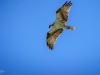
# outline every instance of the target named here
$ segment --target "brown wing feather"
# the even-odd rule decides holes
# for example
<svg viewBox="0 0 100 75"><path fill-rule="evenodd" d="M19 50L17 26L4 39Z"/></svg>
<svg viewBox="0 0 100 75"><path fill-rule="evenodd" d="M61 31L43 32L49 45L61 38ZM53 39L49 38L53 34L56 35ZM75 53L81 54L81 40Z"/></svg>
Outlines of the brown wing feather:
<svg viewBox="0 0 100 75"><path fill-rule="evenodd" d="M48 31L47 36L47 46L52 50L54 47L54 43L55 45L56 40L58 37L63 31L63 29L62 28L55 30L51 35Z"/></svg>
<svg viewBox="0 0 100 75"><path fill-rule="evenodd" d="M61 8L65 5L66 5L68 1L67 1L63 4L64 5L60 7L56 12L57 13L61 11L62 9Z"/></svg>
<svg viewBox="0 0 100 75"><path fill-rule="evenodd" d="M65 2L62 7L57 10L56 13L56 19L59 20L63 20L63 22L67 22L68 18L68 12L69 12L72 5L71 1L69 2Z"/></svg>

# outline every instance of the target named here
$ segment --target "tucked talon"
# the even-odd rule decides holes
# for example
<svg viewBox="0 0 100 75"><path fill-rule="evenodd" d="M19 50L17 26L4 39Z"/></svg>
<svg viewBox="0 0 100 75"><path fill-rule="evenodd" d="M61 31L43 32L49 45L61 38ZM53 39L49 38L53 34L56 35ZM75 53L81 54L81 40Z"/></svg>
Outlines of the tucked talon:
<svg viewBox="0 0 100 75"><path fill-rule="evenodd" d="M49 27L50 29L51 25L49 25Z"/></svg>
<svg viewBox="0 0 100 75"><path fill-rule="evenodd" d="M52 28L50 27L54 25L49 25L49 28Z"/></svg>
<svg viewBox="0 0 100 75"><path fill-rule="evenodd" d="M74 26L70 26L71 31L72 30L75 30L75 27Z"/></svg>

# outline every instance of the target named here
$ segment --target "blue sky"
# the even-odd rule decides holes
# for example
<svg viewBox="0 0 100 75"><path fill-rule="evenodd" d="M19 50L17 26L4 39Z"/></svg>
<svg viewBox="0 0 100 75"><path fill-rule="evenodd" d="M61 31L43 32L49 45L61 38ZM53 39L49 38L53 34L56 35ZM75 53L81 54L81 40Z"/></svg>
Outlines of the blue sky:
<svg viewBox="0 0 100 75"><path fill-rule="evenodd" d="M100 4L100 0L71 0L73 4L73 5L69 13L69 19L67 23L68 25L72 25L76 27L76 30L73 31L69 30L65 30L57 40L53 51L49 50L49 49L46 45L46 35L49 30L51 30L47 27L55 21L56 13L55 15L56 10L67 0L0 0L0 75L100 75Z"/></svg>

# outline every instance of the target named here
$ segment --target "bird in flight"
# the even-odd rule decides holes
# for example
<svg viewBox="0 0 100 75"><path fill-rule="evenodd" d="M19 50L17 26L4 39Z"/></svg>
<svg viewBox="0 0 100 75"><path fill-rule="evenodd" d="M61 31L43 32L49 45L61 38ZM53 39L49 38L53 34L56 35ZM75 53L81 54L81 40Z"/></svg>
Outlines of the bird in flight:
<svg viewBox="0 0 100 75"><path fill-rule="evenodd" d="M73 30L76 28L74 26L70 26L66 25L66 23L68 20L68 14L72 5L72 2L70 1L68 2L67 0L56 12L56 19L54 23L50 25L49 24L49 28L51 28L51 29L47 34L46 40L47 44L47 45L49 48L49 49L53 50L54 49L54 45L56 41L56 40L61 33L63 32L64 28L67 29Z"/></svg>

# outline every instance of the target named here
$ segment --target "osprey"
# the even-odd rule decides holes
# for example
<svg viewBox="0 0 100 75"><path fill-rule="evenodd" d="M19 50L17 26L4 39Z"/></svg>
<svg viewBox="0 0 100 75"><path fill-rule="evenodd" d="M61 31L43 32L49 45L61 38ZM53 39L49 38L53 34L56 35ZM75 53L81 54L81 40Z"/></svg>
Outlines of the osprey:
<svg viewBox="0 0 100 75"><path fill-rule="evenodd" d="M54 23L50 25L49 24L49 28L51 28L51 29L47 34L47 39L46 37L47 46L50 47L48 48L52 50L54 47L54 43L55 45L56 40L61 33L63 32L64 28L72 30L76 29L75 28L74 26L70 26L66 25L66 23L68 20L68 14L72 5L72 2L70 1L68 2L67 0L56 12L56 19Z"/></svg>

